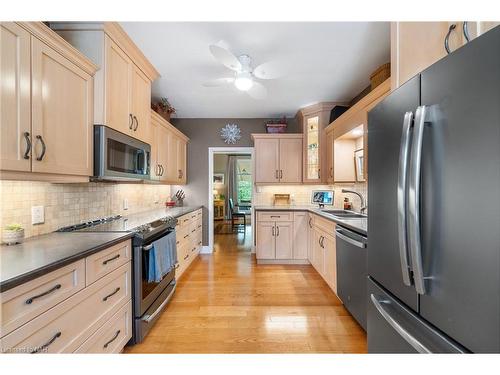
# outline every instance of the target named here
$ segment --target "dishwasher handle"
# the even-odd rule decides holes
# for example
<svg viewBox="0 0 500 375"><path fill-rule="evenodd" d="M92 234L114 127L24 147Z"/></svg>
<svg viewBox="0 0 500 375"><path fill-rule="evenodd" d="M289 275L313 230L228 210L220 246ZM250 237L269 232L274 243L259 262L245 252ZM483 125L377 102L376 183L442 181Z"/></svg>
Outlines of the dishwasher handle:
<svg viewBox="0 0 500 375"><path fill-rule="evenodd" d="M361 241L357 239L350 236L349 234L351 233L357 237L359 238L360 236L353 232L345 229L346 228L341 228L337 227L335 230L336 234L336 237L345 241L359 248L365 248L367 247L366 240L365 241Z"/></svg>

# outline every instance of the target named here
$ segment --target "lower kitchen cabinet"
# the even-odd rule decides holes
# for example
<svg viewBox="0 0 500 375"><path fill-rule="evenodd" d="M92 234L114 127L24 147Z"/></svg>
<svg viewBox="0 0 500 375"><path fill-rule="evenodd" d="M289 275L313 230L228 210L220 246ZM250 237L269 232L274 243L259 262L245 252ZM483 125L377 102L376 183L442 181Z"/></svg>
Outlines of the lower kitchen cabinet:
<svg viewBox="0 0 500 375"><path fill-rule="evenodd" d="M179 217L176 228L177 254L178 262L176 272L176 279L180 278L198 255L202 247L202 210L201 208L197 210Z"/></svg>
<svg viewBox="0 0 500 375"><path fill-rule="evenodd" d="M293 241L292 245L293 253L293 259L301 259L305 260L308 259L308 245L309 238L308 234L309 230L309 224L310 216L308 212L302 211L300 212L294 212L293 217L294 218L293 225Z"/></svg>
<svg viewBox="0 0 500 375"><path fill-rule="evenodd" d="M131 295L131 241L127 240L83 259L1 293L0 297L1 301L2 316L0 336L0 346L3 352L14 353L69 353L73 352L114 353L120 352L131 337L132 314ZM104 261L95 263L95 259L101 259L100 255L104 255ZM115 253L124 254L121 258L114 256ZM96 263L101 266L105 260L105 267L95 267Z"/></svg>

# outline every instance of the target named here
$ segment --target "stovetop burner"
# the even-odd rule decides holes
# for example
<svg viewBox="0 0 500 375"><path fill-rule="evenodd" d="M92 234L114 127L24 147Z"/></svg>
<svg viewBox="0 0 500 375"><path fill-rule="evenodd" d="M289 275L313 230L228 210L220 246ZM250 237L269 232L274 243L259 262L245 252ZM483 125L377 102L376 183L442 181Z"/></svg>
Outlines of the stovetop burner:
<svg viewBox="0 0 500 375"><path fill-rule="evenodd" d="M59 232L70 232L80 230L97 226L102 224L107 223L121 219L123 217L120 215L116 215L114 216L107 217L103 218L100 218L93 220L60 228L56 231Z"/></svg>

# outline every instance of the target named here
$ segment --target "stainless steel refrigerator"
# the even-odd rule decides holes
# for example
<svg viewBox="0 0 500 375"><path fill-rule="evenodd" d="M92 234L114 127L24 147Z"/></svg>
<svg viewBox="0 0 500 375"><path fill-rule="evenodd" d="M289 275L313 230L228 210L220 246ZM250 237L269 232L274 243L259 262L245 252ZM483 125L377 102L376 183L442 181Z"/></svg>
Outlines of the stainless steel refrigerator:
<svg viewBox="0 0 500 375"><path fill-rule="evenodd" d="M423 352L500 352L500 27L497 27L440 60L390 94L368 114L368 191L369 203L368 226L368 306L367 317L368 351L372 353Z"/></svg>

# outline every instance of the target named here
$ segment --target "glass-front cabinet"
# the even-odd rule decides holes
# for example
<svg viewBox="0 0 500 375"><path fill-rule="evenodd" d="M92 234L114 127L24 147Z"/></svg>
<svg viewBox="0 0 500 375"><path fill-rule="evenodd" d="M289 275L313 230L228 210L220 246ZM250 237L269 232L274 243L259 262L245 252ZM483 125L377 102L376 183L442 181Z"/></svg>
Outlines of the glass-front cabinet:
<svg viewBox="0 0 500 375"><path fill-rule="evenodd" d="M327 155L323 148L326 147L326 137L325 128L329 123L331 109L335 106L335 103L329 102L315 104L301 109L297 114L297 119L304 135L303 166L303 182L310 183L325 183L328 179Z"/></svg>
<svg viewBox="0 0 500 375"><path fill-rule="evenodd" d="M319 116L315 116L306 118L305 130L306 148L306 179L311 180L315 180L320 179L321 160L320 156L319 141L320 136L319 127Z"/></svg>

